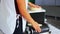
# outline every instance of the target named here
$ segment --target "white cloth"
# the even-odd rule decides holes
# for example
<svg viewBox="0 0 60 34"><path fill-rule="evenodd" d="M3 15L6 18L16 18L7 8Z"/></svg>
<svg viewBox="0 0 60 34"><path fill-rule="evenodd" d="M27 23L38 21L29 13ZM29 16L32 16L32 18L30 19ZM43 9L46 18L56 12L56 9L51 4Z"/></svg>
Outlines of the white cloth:
<svg viewBox="0 0 60 34"><path fill-rule="evenodd" d="M15 3L14 3L14 0L1 0L1 6L0 6L1 8L0 8L1 10L0 10L0 28L5 34L12 34L14 31L15 30L15 26L16 26L16 11L15 11ZM25 29L25 28L22 28ZM26 23L25 23L26 24ZM25 26L24 27L25 27Z"/></svg>

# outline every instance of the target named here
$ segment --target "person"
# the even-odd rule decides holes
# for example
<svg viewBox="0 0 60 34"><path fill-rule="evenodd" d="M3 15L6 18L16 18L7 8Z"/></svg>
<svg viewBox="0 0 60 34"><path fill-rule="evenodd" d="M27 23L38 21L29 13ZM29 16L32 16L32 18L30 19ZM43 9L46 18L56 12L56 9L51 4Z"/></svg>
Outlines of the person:
<svg viewBox="0 0 60 34"><path fill-rule="evenodd" d="M1 0L1 5L0 18L0 29L6 34L13 34L15 29L16 23L16 13L14 0ZM27 11L26 9L26 5L25 0L16 0L18 6L19 12L28 22L32 24L33 28L38 32L41 32L41 29L36 21L35 22ZM31 4L33 3L28 4L32 6ZM33 6L35 6L34 3ZM21 34L21 33L20 32L20 34Z"/></svg>

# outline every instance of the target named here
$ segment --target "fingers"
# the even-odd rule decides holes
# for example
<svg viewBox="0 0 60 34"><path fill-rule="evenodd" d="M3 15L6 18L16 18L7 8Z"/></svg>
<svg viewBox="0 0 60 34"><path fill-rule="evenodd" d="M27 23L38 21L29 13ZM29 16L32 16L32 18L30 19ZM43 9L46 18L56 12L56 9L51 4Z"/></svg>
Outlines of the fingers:
<svg viewBox="0 0 60 34"><path fill-rule="evenodd" d="M41 29L39 25L34 26L36 27L35 30L37 32L41 32Z"/></svg>
<svg viewBox="0 0 60 34"><path fill-rule="evenodd" d="M41 29L39 27L38 32L41 32Z"/></svg>
<svg viewBox="0 0 60 34"><path fill-rule="evenodd" d="M36 30L37 32L41 32L41 28L38 26Z"/></svg>
<svg viewBox="0 0 60 34"><path fill-rule="evenodd" d="M32 5L29 7L37 8L41 8L41 6L36 5Z"/></svg>
<svg viewBox="0 0 60 34"><path fill-rule="evenodd" d="M38 23L36 22L32 24L36 32L41 32L41 29Z"/></svg>

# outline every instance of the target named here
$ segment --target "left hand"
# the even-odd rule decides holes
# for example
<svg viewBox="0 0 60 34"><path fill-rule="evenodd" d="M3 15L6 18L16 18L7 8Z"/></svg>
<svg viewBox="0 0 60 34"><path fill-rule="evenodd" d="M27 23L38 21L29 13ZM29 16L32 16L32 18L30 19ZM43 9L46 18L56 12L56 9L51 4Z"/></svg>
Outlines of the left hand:
<svg viewBox="0 0 60 34"><path fill-rule="evenodd" d="M27 4L31 7L36 8L41 8L41 6L36 5L30 2Z"/></svg>
<svg viewBox="0 0 60 34"><path fill-rule="evenodd" d="M41 6L35 5L32 6L35 8L41 8Z"/></svg>

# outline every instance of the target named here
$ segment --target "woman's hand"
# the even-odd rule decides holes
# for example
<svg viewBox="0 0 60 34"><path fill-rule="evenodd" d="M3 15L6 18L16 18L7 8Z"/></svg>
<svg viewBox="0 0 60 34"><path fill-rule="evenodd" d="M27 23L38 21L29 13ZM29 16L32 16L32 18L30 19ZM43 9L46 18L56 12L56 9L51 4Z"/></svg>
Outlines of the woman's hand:
<svg viewBox="0 0 60 34"><path fill-rule="evenodd" d="M30 2L27 4L31 7L36 8L41 8L41 6L36 5Z"/></svg>
<svg viewBox="0 0 60 34"><path fill-rule="evenodd" d="M32 25L36 32L41 32L41 29L38 23L36 22L35 21Z"/></svg>

